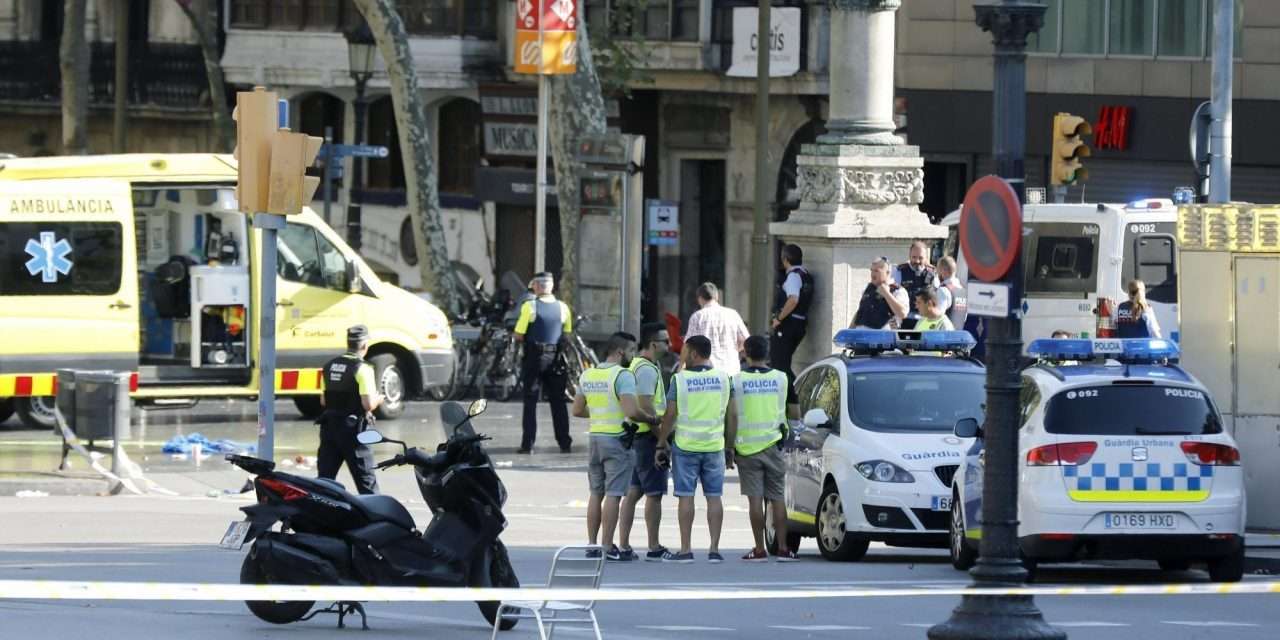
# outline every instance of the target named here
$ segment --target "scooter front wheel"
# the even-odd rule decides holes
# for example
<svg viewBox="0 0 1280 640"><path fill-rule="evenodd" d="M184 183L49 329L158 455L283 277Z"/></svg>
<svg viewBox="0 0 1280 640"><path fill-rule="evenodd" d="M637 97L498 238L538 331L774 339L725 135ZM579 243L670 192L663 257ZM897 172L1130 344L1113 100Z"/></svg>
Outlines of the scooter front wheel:
<svg viewBox="0 0 1280 640"><path fill-rule="evenodd" d="M506 549L501 541L495 541L491 549L492 557L489 568L489 586L497 588L519 588L519 581L512 566ZM499 614L510 612L510 607L500 607L500 602L494 601L477 601L477 605L484 617L491 627ZM499 626L499 630L504 631L510 630L516 626L518 619L504 616Z"/></svg>
<svg viewBox="0 0 1280 640"><path fill-rule="evenodd" d="M248 608L255 616L264 621L273 624L288 624L299 620L305 616L314 605L314 601L244 601ZM254 554L250 553L246 555L241 567L240 578L241 584L270 584L269 580L255 559Z"/></svg>

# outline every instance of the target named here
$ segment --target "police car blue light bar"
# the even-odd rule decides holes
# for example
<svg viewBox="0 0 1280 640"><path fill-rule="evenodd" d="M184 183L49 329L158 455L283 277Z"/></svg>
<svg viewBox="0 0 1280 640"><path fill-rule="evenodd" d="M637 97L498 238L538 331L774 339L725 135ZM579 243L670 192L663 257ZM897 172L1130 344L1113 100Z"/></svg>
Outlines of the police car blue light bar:
<svg viewBox="0 0 1280 640"><path fill-rule="evenodd" d="M832 342L840 348L857 352L871 352L895 349L908 349L926 351L970 351L976 344L975 340L967 331L900 331L860 329L845 329L838 332Z"/></svg>
<svg viewBox="0 0 1280 640"><path fill-rule="evenodd" d="M1176 361L1180 354L1177 344L1170 340L1154 338L1138 338L1136 339L1038 339L1033 341L1028 349L1028 354L1050 360L1089 360L1097 357L1110 358L1127 363L1150 363L1162 361Z"/></svg>

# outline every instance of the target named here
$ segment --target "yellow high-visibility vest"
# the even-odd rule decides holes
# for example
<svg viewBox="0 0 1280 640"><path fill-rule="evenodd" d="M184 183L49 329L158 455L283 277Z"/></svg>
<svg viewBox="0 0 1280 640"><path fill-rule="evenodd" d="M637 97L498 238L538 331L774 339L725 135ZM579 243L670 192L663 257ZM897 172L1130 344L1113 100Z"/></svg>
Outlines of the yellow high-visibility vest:
<svg viewBox="0 0 1280 640"><path fill-rule="evenodd" d="M579 388L585 396L589 414L590 434L619 435L624 432L623 424L625 415L616 392L615 384L618 376L627 369L614 365L606 368L598 366L586 370L580 377Z"/></svg>
<svg viewBox="0 0 1280 640"><path fill-rule="evenodd" d="M634 374L638 373L639 369L646 366L654 368L657 373L657 382L653 399L653 403L656 416L660 418L664 415L666 407L666 397L665 386L662 379L662 373L660 367L656 364L641 356L637 356L631 359L630 371ZM651 431L650 425L646 424L638 424L637 433L647 433ZM641 394L637 390L637 397Z"/></svg>
<svg viewBox="0 0 1280 640"><path fill-rule="evenodd" d="M675 429L675 444L683 451L698 453L722 451L724 447L724 419L730 396L730 381L728 375L715 369L703 371L683 371L675 375L673 382L676 389L677 413Z"/></svg>
<svg viewBox="0 0 1280 640"><path fill-rule="evenodd" d="M734 377L734 396L737 402L738 426L735 443L735 452L746 457L763 451L783 438L779 427L786 423L787 378L784 372L771 369L766 372L754 372L744 371Z"/></svg>

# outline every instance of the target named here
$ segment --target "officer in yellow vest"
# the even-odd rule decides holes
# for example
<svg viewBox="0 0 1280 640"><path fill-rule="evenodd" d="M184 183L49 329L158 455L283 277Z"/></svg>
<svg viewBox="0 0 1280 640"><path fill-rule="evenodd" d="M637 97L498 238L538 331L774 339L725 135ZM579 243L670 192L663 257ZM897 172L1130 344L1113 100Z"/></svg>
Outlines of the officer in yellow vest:
<svg viewBox="0 0 1280 640"><path fill-rule="evenodd" d="M728 414L728 420L736 434L734 451L729 460L729 468L738 467L741 492L749 500L749 515L756 546L741 559L751 562L768 561L764 538L765 501L772 510L777 542L776 561L783 562L796 560L795 550L788 548L786 527L787 517L785 505L785 465L780 447L786 430L788 382L785 372L768 368L769 341L762 336L753 336L745 341L744 349L749 365L733 379L733 398L736 411Z"/></svg>
<svg viewBox="0 0 1280 640"><path fill-rule="evenodd" d="M704 336L692 336L685 340L682 357L685 368L673 377L658 439L660 449L666 450L668 437L674 432L674 447L672 454L675 494L679 500L678 512L681 546L679 553L666 552L663 562L690 563L695 560L691 549L691 532L694 516L694 495L700 481L707 503L707 519L711 541L707 560L712 563L724 562L718 548L723 519L722 493L726 465L731 452L725 450L725 441L734 442L735 432L726 429L725 415L730 408L731 381L727 374L711 367L711 341Z"/></svg>
<svg viewBox="0 0 1280 640"><path fill-rule="evenodd" d="M629 493L622 500L619 521L620 547L624 555L633 554L630 539L636 507L642 497L646 497L644 515L648 541L648 550L645 561L660 561L667 549L658 542L662 513L662 497L667 492L668 478L667 468L657 465L656 455L657 443L656 430L652 430L649 425L641 424L638 428L633 447L636 460ZM636 377L637 397L640 408L657 416L663 416L666 406L666 394L659 360L670 350L670 338L665 325L661 323L647 323L641 329L640 353L632 359L630 369Z"/></svg>
<svg viewBox="0 0 1280 640"><path fill-rule="evenodd" d="M587 518L589 544L596 545L598 538L607 546L606 559L612 561L636 560L634 551L626 557L612 541L617 524L621 498L626 494L633 474L635 460L625 426L627 421L652 425L658 424L658 417L640 408L636 400L635 376L628 368L636 346L635 336L625 333L614 333L608 342L602 362L581 374L572 412L574 416L589 419L590 451L588 473L590 493Z"/></svg>

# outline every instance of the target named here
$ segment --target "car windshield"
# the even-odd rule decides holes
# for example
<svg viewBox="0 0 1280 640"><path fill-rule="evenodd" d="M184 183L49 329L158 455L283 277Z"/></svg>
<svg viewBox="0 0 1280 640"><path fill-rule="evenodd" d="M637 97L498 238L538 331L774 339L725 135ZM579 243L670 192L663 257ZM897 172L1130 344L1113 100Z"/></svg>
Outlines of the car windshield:
<svg viewBox="0 0 1280 640"><path fill-rule="evenodd" d="M858 427L873 431L898 432L950 432L959 419L974 418L982 422L985 399L985 374L981 371L968 372L886 372L850 373L848 402L851 420Z"/></svg>
<svg viewBox="0 0 1280 640"><path fill-rule="evenodd" d="M1046 410L1045 427L1048 433L1090 435L1197 435L1222 433L1222 424L1205 392L1188 388L1151 385L1138 386L1122 385L1106 385L1072 389L1057 393L1049 402Z"/></svg>

